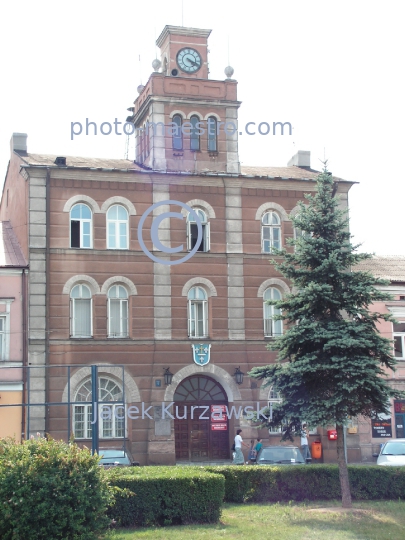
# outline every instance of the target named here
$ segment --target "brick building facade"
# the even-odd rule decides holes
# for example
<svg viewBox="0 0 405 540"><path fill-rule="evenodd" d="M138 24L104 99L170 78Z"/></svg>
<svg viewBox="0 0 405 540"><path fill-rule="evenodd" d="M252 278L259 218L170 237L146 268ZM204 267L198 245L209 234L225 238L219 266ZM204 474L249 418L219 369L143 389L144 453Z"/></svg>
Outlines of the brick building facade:
<svg viewBox="0 0 405 540"><path fill-rule="evenodd" d="M139 128L151 123L190 125L180 136L151 130L137 131L137 160L99 159L28 153L25 134L13 134L10 162L0 209L0 220L10 220L29 265L28 364L33 368L30 383L30 402L36 403L76 401L69 411L66 405L31 407L29 433L48 432L54 437L68 438L68 425L78 441L90 446L92 411L90 365L98 364L100 400L111 403L115 413L100 420L100 447L125 445L141 464L172 464L182 461L217 461L228 459L235 429L241 425L245 440L261 435L267 442L278 444L279 435L257 430L243 415L219 422L191 417L192 406L263 407L276 396L245 375L240 385L234 375L237 368L245 374L253 367L275 361L275 353L267 352L265 344L283 329L271 319L273 309L263 303L266 299L280 297L291 288L269 263L272 246L283 246L294 234L291 218L306 193L314 192L317 172L310 168L309 152L298 152L288 167L240 167L238 155L238 131L231 134L219 129L219 122L237 122L236 80L209 81L206 49L209 31L166 26L157 42L162 51L162 72L154 72L141 91L127 120ZM153 247L150 232L153 220L168 210L182 215L160 221L159 240L166 246L183 250L169 255ZM202 227L203 238L194 256L182 264L163 264L185 256L196 243L196 222L185 209L167 201L177 201L197 211ZM342 209L347 207L350 182L334 178ZM146 248L162 262L153 261L140 246L137 227L145 212L144 239ZM196 133L195 119L215 124L214 135ZM162 403L174 403L178 408L177 418L162 418ZM193 344L211 352L208 364L193 355ZM173 375L171 384L165 385L164 374L167 367ZM326 459L335 460L332 447ZM122 403L128 409L122 420ZM142 408L151 407L142 419ZM3 202L7 191L9 204ZM151 205L163 203L151 211Z"/></svg>

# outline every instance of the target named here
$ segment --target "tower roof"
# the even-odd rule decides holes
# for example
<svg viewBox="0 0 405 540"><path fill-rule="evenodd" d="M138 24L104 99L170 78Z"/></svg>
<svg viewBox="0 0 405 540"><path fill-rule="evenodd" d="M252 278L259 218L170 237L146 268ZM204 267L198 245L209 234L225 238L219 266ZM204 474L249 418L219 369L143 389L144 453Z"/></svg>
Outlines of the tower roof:
<svg viewBox="0 0 405 540"><path fill-rule="evenodd" d="M166 25L159 36L156 41L156 45L160 48L169 34L182 35L199 37L208 38L212 30L206 29L201 29L188 27L178 26Z"/></svg>

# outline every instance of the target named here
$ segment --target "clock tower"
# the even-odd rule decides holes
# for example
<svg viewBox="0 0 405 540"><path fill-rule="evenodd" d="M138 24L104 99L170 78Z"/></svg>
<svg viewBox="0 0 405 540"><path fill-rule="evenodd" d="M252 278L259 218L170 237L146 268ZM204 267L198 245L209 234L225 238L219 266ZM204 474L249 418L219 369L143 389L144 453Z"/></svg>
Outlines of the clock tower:
<svg viewBox="0 0 405 540"><path fill-rule="evenodd" d="M156 43L160 50L161 60L154 60L153 65L154 70L145 86L138 86L139 95L130 109L134 114L128 119L135 124L136 150L136 162L148 169L164 171L200 173L219 173L240 174L240 167L238 153L238 135L237 112L240 104L237 100L237 82L230 78L234 72L229 66L226 70L228 78L224 80L213 80L208 78L209 71L207 42L211 30L171 26L165 26Z"/></svg>

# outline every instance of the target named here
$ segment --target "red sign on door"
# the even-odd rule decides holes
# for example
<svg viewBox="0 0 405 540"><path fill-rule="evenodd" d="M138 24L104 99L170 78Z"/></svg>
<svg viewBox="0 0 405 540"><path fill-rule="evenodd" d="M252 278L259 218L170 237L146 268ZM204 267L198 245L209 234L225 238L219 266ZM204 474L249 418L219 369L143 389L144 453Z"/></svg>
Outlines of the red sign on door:
<svg viewBox="0 0 405 540"><path fill-rule="evenodd" d="M223 422L227 420L226 409L226 405L211 405L211 421L214 422Z"/></svg>
<svg viewBox="0 0 405 540"><path fill-rule="evenodd" d="M211 424L211 430L214 431L227 431L227 423L220 423L219 422Z"/></svg>

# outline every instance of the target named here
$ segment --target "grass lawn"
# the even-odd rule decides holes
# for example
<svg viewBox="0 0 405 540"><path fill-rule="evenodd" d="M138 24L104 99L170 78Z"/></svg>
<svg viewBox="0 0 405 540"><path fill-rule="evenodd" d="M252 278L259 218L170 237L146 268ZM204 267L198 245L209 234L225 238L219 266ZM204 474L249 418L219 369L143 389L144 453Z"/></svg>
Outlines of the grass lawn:
<svg viewBox="0 0 405 540"><path fill-rule="evenodd" d="M314 508L339 507L339 501L306 504L248 504L244 505L224 504L221 522L216 525L177 526L157 528L121 529L110 534L107 540L131 540L138 539L169 540L236 539L261 540L269 538L277 540L391 540L405 540L405 502L389 501L365 502L355 502L353 507L364 511L345 513L332 510L325 513L309 511Z"/></svg>

